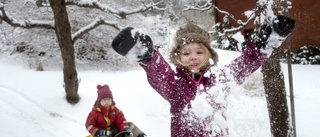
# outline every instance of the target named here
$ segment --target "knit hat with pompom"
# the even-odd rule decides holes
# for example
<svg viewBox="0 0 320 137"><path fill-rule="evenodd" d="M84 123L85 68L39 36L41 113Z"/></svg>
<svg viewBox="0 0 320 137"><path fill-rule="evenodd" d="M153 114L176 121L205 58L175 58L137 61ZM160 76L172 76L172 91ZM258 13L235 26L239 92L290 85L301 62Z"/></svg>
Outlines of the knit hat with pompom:
<svg viewBox="0 0 320 137"><path fill-rule="evenodd" d="M97 90L98 94L97 95L97 100L99 101L104 98L112 98L113 100L113 96L111 91L108 85L106 84L102 86L101 85L97 85L98 92Z"/></svg>

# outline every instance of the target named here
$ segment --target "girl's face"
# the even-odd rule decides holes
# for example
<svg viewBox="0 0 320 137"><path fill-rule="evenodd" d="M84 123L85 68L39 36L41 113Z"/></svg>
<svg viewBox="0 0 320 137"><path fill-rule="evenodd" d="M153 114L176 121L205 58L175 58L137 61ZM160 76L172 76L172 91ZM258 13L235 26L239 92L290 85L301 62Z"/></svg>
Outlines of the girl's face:
<svg viewBox="0 0 320 137"><path fill-rule="evenodd" d="M102 106L107 107L111 106L112 102L112 98L104 98L100 100L101 107Z"/></svg>
<svg viewBox="0 0 320 137"><path fill-rule="evenodd" d="M194 73L198 73L201 69L202 68L204 63L203 63L206 59L206 53L204 47L205 49L205 47L197 43L190 43L185 45L181 48L181 50L180 59L181 63L186 66L188 70Z"/></svg>

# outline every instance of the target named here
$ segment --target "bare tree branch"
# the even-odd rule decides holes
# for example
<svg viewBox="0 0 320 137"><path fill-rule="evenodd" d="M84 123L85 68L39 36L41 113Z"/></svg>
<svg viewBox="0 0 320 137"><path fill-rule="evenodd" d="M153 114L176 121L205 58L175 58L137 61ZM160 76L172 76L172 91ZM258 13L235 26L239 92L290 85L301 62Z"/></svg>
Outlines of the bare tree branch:
<svg viewBox="0 0 320 137"><path fill-rule="evenodd" d="M243 23L242 21L238 21L238 25L239 24L241 25L235 28L230 29L226 29L222 32L228 35L229 34L233 34L240 31L241 30L246 27L249 23L250 22L255 19L256 15L255 14L251 16L250 17L247 21Z"/></svg>
<svg viewBox="0 0 320 137"><path fill-rule="evenodd" d="M103 19L105 18L101 17L97 17L96 20L86 26L82 28L72 35L72 41L74 42L80 37L85 34L101 25L107 25L112 27L118 30L122 29L117 25L117 22L110 22Z"/></svg>
<svg viewBox="0 0 320 137"><path fill-rule="evenodd" d="M68 5L75 5L80 7L93 8L99 9L105 12L111 13L119 18L125 18L127 14L128 15L134 14L146 11L153 8L156 9L161 10L165 10L157 7L155 7L163 2L162 0L156 3L150 2L152 3L147 4L147 5L142 2L142 4L139 8L131 10L122 9L122 10L115 9L110 7L105 4L103 4L96 0L89 1L79 0L69 0L65 2ZM33 28L44 28L55 29L54 25L54 21L41 21L29 19L23 20L18 20L13 18L6 13L4 9L4 4L0 3L0 19L3 20L9 24L14 27ZM117 24L116 22L111 22L106 20L105 21L103 17L97 17L96 20L84 27L79 30L72 35L72 41L74 42L80 37L86 33L96 28L101 25L107 25L119 30L121 29ZM43 0L37 0L39 5L41 1L41 6L43 6Z"/></svg>
<svg viewBox="0 0 320 137"><path fill-rule="evenodd" d="M217 6L216 7L212 1L207 1L207 3L205 3L205 4L201 6L202 5L198 5L186 6L186 8L182 11L192 10L196 10L205 11L211 9L212 7L218 11L219 12L223 14L224 14L229 17L235 21L237 21L233 15L226 11L220 10Z"/></svg>
<svg viewBox="0 0 320 137"><path fill-rule="evenodd" d="M203 5L202 6L198 5L186 6L188 5L184 6L187 7L182 11L193 10L206 11L210 9L211 9L211 8L213 5L212 1L208 1Z"/></svg>
<svg viewBox="0 0 320 137"><path fill-rule="evenodd" d="M254 12L252 13L248 19L244 22L241 20L236 19L233 15L226 11L224 11L220 9L216 6L214 4L212 0L208 0L204 5L198 5L186 6L186 9L185 7L184 11L191 10L196 10L205 11L210 9L213 8L217 10L217 12L224 14L225 14L226 17L230 17L232 20L236 21L239 25L240 26L230 29L222 29L223 32L222 33L221 31L222 35L226 35L233 34L240 31L240 30L244 28L259 15L260 15L263 10L263 6L262 6L258 4L256 5L255 9L253 9Z"/></svg>
<svg viewBox="0 0 320 137"><path fill-rule="evenodd" d="M94 0L90 1L80 0L67 0L66 3L68 5L76 5L80 7L90 8L94 8L99 9L104 12L107 12L112 14L119 18L126 18L127 15L135 14L141 12L148 11L146 10L152 9L165 10L155 6L157 6L163 2L163 0L160 1L156 3L151 2L147 5L143 3L141 4L143 5L135 9L129 9L131 10L123 9L116 9L108 6L108 5L98 2L100 1Z"/></svg>
<svg viewBox="0 0 320 137"><path fill-rule="evenodd" d="M6 22L12 26L14 27L31 28L40 28L55 29L54 25L54 21L44 21L28 19L23 20L19 20L11 17L4 9L4 6L1 2L0 4L0 19Z"/></svg>

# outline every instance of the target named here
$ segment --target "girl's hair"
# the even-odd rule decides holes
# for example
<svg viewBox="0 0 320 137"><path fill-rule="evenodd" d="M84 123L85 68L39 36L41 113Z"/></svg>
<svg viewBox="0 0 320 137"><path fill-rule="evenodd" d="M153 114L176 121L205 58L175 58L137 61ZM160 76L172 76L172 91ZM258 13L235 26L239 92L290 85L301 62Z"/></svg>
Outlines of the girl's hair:
<svg viewBox="0 0 320 137"><path fill-rule="evenodd" d="M199 43L199 44L204 51L205 55L205 60L204 58L203 62L201 62L200 66L201 70L205 69L210 66L209 61L209 60L212 56L208 48L201 43ZM183 64L180 59L181 54L181 50L180 49L178 55L176 55L174 59L175 59L178 64L179 62L179 66L180 64L181 66L186 68L187 66L187 64ZM185 44L184 46L186 46Z"/></svg>

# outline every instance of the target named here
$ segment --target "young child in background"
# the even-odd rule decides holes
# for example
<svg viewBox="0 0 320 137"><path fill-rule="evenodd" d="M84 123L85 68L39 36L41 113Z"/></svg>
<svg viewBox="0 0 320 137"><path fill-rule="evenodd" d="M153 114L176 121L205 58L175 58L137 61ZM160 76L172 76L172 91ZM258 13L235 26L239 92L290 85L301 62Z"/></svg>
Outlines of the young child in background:
<svg viewBox="0 0 320 137"><path fill-rule="evenodd" d="M160 53L154 46L150 37L142 32L131 27L124 28L116 37L112 42L112 46L115 51L121 55L125 56L131 60L136 60L145 71L150 85L166 100L170 103L171 123L171 137L228 137L228 132L227 117L226 113L227 97L230 91L230 84L233 80L236 84L241 84L246 78L261 66L266 60L273 49L279 47L284 39L292 32L295 24L294 20L284 16L277 16L271 25L260 31L259 38L248 42L245 49L241 55L230 63L213 73L211 67L216 65L218 61L218 55L210 46L211 41L208 32L194 24L190 23L182 27L176 32L174 44L170 54L170 61L177 67L175 72Z"/></svg>
<svg viewBox="0 0 320 137"><path fill-rule="evenodd" d="M127 122L123 113L120 109L115 106L115 101L114 101L112 93L108 85L97 85L98 93L97 99L95 102L93 107L91 111L88 115L85 126L88 131L91 135L87 136L88 137L142 137L146 137L146 136L137 126L130 122ZM119 135L120 131L123 134Z"/></svg>

